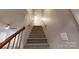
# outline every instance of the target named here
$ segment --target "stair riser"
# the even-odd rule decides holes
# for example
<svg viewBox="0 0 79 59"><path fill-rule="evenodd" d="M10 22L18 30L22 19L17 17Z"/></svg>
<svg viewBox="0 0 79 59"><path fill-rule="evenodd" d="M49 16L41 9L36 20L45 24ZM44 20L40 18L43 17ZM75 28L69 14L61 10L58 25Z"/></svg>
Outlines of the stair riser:
<svg viewBox="0 0 79 59"><path fill-rule="evenodd" d="M27 42L27 44L31 44L29 43L34 44L38 44L49 43L47 42Z"/></svg>
<svg viewBox="0 0 79 59"><path fill-rule="evenodd" d="M49 48L49 46L46 38L42 27L40 26L34 26L32 29L28 39L27 40L26 45L23 47L26 49L45 49Z"/></svg>
<svg viewBox="0 0 79 59"><path fill-rule="evenodd" d="M45 34L42 32L32 32L29 34Z"/></svg>
<svg viewBox="0 0 79 59"><path fill-rule="evenodd" d="M46 45L42 46L44 45L40 46L31 46L27 45L29 46L25 46L25 49L49 49L49 46L44 46Z"/></svg>
<svg viewBox="0 0 79 59"><path fill-rule="evenodd" d="M30 48L34 49L32 48L37 49L41 49L45 48L46 49L50 47L47 45L28 45L24 47L26 48Z"/></svg>
<svg viewBox="0 0 79 59"><path fill-rule="evenodd" d="M30 33L30 35L43 35L45 34L39 33Z"/></svg>
<svg viewBox="0 0 79 59"><path fill-rule="evenodd" d="M34 31L30 32L33 33L45 33L42 31L43 32Z"/></svg>
<svg viewBox="0 0 79 59"><path fill-rule="evenodd" d="M32 41L34 40L30 41L27 41L27 43L47 43L47 41L39 41L41 40L37 41Z"/></svg>
<svg viewBox="0 0 79 59"><path fill-rule="evenodd" d="M45 37L45 35L29 35L29 37Z"/></svg>
<svg viewBox="0 0 79 59"><path fill-rule="evenodd" d="M48 47L48 45L38 45L32 46L34 45L29 45L24 47Z"/></svg>
<svg viewBox="0 0 79 59"><path fill-rule="evenodd" d="M48 40L45 38L29 38L26 40Z"/></svg>
<svg viewBox="0 0 79 59"><path fill-rule="evenodd" d="M34 30L39 31L43 31L43 29L31 29Z"/></svg>
<svg viewBox="0 0 79 59"><path fill-rule="evenodd" d="M45 34L31 34L28 36L45 36Z"/></svg>
<svg viewBox="0 0 79 59"><path fill-rule="evenodd" d="M46 37L45 36L44 34L40 35L39 34L37 35L36 34L34 35L30 34L29 36L42 36Z"/></svg>
<svg viewBox="0 0 79 59"><path fill-rule="evenodd" d="M43 29L33 29L30 31L43 31Z"/></svg>
<svg viewBox="0 0 79 59"><path fill-rule="evenodd" d="M48 47L48 45L33 45L35 46L31 45L26 46L24 47Z"/></svg>
<svg viewBox="0 0 79 59"><path fill-rule="evenodd" d="M29 38L46 38L43 36L29 36Z"/></svg>

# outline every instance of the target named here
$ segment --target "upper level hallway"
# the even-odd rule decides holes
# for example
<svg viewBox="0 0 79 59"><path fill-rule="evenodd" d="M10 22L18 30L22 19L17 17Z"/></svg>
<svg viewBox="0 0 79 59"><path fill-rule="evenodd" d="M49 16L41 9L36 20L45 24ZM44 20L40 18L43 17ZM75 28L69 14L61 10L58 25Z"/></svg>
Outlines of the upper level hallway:
<svg viewBox="0 0 79 59"><path fill-rule="evenodd" d="M70 49L74 48L75 49L79 49L79 10L73 9L68 10L70 9L0 9L0 48L5 49L7 48L12 49Z"/></svg>

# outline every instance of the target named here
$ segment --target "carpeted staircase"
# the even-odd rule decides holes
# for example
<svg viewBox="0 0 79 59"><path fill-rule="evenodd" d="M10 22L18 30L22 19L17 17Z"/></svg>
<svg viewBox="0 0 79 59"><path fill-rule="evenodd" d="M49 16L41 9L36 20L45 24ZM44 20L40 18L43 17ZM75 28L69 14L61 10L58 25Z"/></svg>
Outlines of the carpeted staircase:
<svg viewBox="0 0 79 59"><path fill-rule="evenodd" d="M48 49L49 47L48 42L45 36L42 26L34 26L32 29L28 39L27 40L26 45L25 43L24 49Z"/></svg>

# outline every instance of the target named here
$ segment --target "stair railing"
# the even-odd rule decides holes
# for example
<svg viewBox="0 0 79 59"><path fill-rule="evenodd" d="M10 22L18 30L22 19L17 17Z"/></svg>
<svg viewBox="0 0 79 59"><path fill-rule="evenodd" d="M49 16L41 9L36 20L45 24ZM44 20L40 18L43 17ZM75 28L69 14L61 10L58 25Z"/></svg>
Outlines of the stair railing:
<svg viewBox="0 0 79 59"><path fill-rule="evenodd" d="M47 27L47 26L43 20L40 21L43 23L43 24L46 29Z"/></svg>
<svg viewBox="0 0 79 59"><path fill-rule="evenodd" d="M22 27L22 28L18 30L13 34L11 35L2 42L0 44L0 50L2 47L3 49L5 45L8 50L10 48L12 49L20 49L21 47L21 42L22 44L21 40L22 42L22 36L23 32L25 29L25 27ZM11 41L13 42L11 47L10 47ZM16 45L15 43L16 41ZM8 46L6 46L6 45L7 45Z"/></svg>

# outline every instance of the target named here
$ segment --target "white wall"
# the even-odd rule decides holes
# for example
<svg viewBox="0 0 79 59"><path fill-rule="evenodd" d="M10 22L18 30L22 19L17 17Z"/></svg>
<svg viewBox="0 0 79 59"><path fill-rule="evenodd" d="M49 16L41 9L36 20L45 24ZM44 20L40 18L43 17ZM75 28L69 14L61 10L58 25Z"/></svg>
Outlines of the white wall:
<svg viewBox="0 0 79 59"><path fill-rule="evenodd" d="M33 11L35 12L34 13L33 17L34 23L32 23L36 26L40 26L41 24L41 9L37 9Z"/></svg>
<svg viewBox="0 0 79 59"><path fill-rule="evenodd" d="M29 34L32 28L33 24L32 15L33 17L33 10L32 9L28 9L25 16L24 23L24 24L26 28L24 32L24 36L23 47L25 45L29 36Z"/></svg>
<svg viewBox="0 0 79 59"><path fill-rule="evenodd" d="M79 39L78 41L79 37L79 33L77 29L76 24L74 20L74 19L71 14L68 10L61 9L57 10L59 9L55 10L45 10L44 14L45 12L45 15L43 15L49 19L45 21L44 19L44 21L47 26L47 28L44 28L46 35L47 36L50 47L51 48L79 48ZM63 37L61 37L62 34Z"/></svg>
<svg viewBox="0 0 79 59"><path fill-rule="evenodd" d="M20 27L24 25L24 20L26 11L23 9L0 9L0 23L5 24L3 25L9 24L14 27Z"/></svg>

